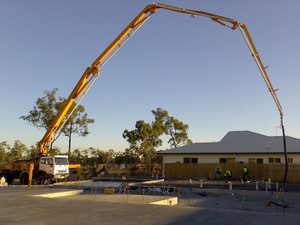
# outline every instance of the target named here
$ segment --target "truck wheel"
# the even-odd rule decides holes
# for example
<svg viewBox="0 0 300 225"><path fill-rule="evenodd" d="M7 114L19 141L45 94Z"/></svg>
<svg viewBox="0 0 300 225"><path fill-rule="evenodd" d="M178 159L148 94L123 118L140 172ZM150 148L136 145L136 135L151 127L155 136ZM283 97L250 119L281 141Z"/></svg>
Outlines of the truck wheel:
<svg viewBox="0 0 300 225"><path fill-rule="evenodd" d="M20 183L23 185L28 185L29 183L29 173L26 171L25 171L20 174L20 178L18 179L20 179Z"/></svg>
<svg viewBox="0 0 300 225"><path fill-rule="evenodd" d="M36 177L36 183L39 185L43 185L47 184L48 178L47 179L47 174L45 173L38 173Z"/></svg>
<svg viewBox="0 0 300 225"><path fill-rule="evenodd" d="M5 176L6 180L6 181L8 184L12 184L14 180L14 175L10 175L12 174Z"/></svg>

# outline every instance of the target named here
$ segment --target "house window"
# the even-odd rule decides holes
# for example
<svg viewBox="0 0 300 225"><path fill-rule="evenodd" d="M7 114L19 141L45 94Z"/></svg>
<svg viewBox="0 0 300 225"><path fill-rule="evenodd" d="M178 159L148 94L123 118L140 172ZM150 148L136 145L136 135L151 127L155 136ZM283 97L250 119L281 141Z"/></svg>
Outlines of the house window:
<svg viewBox="0 0 300 225"><path fill-rule="evenodd" d="M234 158L219 158L219 163L236 163L236 159Z"/></svg>
<svg viewBox="0 0 300 225"><path fill-rule="evenodd" d="M248 158L248 163L249 163L256 164L254 163L259 164L263 164L263 158ZM270 157L269 160L271 159Z"/></svg>
<svg viewBox="0 0 300 225"><path fill-rule="evenodd" d="M198 163L198 158L191 158L191 162L194 163Z"/></svg>
<svg viewBox="0 0 300 225"><path fill-rule="evenodd" d="M269 163L281 163L281 159L279 158L269 158Z"/></svg>
<svg viewBox="0 0 300 225"><path fill-rule="evenodd" d="M280 158L275 158L275 163L280 163L281 159L280 161Z"/></svg>
<svg viewBox="0 0 300 225"><path fill-rule="evenodd" d="M256 161L257 164L263 164L263 159L261 158L257 158Z"/></svg>
<svg viewBox="0 0 300 225"><path fill-rule="evenodd" d="M227 163L227 158L219 158L219 163Z"/></svg>
<svg viewBox="0 0 300 225"><path fill-rule="evenodd" d="M198 158L185 158L183 159L184 163L198 163Z"/></svg>
<svg viewBox="0 0 300 225"><path fill-rule="evenodd" d="M183 159L184 163L191 163L191 158L185 158Z"/></svg>
<svg viewBox="0 0 300 225"><path fill-rule="evenodd" d="M293 163L293 158L288 158L288 163Z"/></svg>

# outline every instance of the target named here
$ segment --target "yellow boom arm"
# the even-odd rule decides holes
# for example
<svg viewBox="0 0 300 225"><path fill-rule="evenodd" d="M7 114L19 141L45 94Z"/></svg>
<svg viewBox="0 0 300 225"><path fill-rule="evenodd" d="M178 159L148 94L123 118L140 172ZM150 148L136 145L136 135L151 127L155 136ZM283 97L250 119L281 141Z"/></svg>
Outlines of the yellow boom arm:
<svg viewBox="0 0 300 225"><path fill-rule="evenodd" d="M116 38L99 56L91 65L91 66L87 68L69 96L64 103L61 109L49 128L39 143L40 154L44 155L47 154L47 148L50 144L54 136L60 132L65 123L86 94L97 78L101 68L126 42L150 17L154 13L160 8L180 13L189 14L193 16L202 16L210 18L211 20L234 30L239 28L256 62L272 96L280 112L281 119L283 115L283 111L269 78L253 42L251 37L245 24L240 23L239 21L218 15L196 10L186 9L158 3L154 3L146 6Z"/></svg>

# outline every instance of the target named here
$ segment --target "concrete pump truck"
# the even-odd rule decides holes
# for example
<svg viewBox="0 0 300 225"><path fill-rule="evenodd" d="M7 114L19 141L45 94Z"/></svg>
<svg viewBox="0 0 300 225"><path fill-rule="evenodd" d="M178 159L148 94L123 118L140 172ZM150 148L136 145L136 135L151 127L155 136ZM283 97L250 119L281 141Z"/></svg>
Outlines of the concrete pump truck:
<svg viewBox="0 0 300 225"><path fill-rule="evenodd" d="M85 71L56 116L53 120L50 126L39 143L39 151L32 160L17 160L12 162L0 164L0 177L4 176L9 184L16 178L20 180L22 184L31 184L32 180L35 180L37 184L44 184L47 180L56 178L61 179L69 176L69 166L68 157L60 155L54 156L48 156L47 150L55 136L59 134L63 126L87 93L98 77L100 70L111 58L133 35L158 9L163 9L179 13L188 14L192 16L204 16L221 25L229 28L233 30L239 29L259 69L280 113L281 121L281 125L283 132L284 142L285 144L285 138L283 122L283 111L267 73L254 44L246 25L236 20L218 15L196 10L188 9L157 3L153 3L145 7L129 24L111 43ZM286 148L284 143L284 149L286 154Z"/></svg>

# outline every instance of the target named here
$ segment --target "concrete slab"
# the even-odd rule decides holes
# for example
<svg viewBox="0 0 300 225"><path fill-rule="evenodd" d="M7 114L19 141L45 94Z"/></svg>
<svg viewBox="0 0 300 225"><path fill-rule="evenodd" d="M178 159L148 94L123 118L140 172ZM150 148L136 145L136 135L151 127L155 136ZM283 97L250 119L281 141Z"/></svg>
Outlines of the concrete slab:
<svg viewBox="0 0 300 225"><path fill-rule="evenodd" d="M177 197L156 196L150 195L143 195L123 194L83 194L80 196L75 196L82 199L91 199L91 198L95 201L106 202L113 203L117 203L136 204L145 205L150 204L155 205L174 206L178 204L178 200Z"/></svg>
<svg viewBox="0 0 300 225"><path fill-rule="evenodd" d="M148 203L150 204L153 205L162 205L169 206L173 206L178 204L178 198L176 197L169 197L165 198L165 199L153 202Z"/></svg>
<svg viewBox="0 0 300 225"><path fill-rule="evenodd" d="M65 197L74 195L78 195L82 193L84 191L82 190L72 190L68 191L59 191L52 193L38 194L33 196L38 197L50 198Z"/></svg>
<svg viewBox="0 0 300 225"><path fill-rule="evenodd" d="M287 193L283 192L265 191L253 191L233 190L215 189L183 188L180 190L179 203L181 206L213 208L218 209L227 209L247 211L253 211L269 213L278 213L283 214L287 213L298 214L300 215L300 193L289 192Z"/></svg>
<svg viewBox="0 0 300 225"><path fill-rule="evenodd" d="M167 196L145 195L123 194L104 194L101 190L103 189L89 189L84 191L83 189L73 190L74 186L70 189L65 188L68 186L60 186L56 185L55 187L51 186L33 186L31 189L26 186L16 185L10 187L12 191L18 192L22 191L29 196L37 197L50 198L55 198L73 196L77 196L77 198L88 199L93 199L94 201L98 201L114 203L118 203L139 204L143 205L148 204L157 205L174 206L178 204L178 200L177 197L171 196L172 197ZM75 188L97 187L104 187L109 186L112 184L109 182L104 183L100 182L96 182L93 186L90 181L86 183L80 183L79 187L78 186ZM83 195L80 197L77 195ZM115 181L116 185L118 185Z"/></svg>
<svg viewBox="0 0 300 225"><path fill-rule="evenodd" d="M266 225L299 224L300 218L300 193L285 193L285 200L288 207L284 210L276 210L275 205L269 206L263 206L265 200L271 200L276 197L276 193L250 192L245 190L244 209L242 206L242 192L237 193L233 192L207 189L180 189L179 206L167 207L166 206L143 204L133 204L129 202L114 202L104 201L101 197L111 198L114 195L101 195L84 193L65 197L55 198L46 198L34 197L35 193L41 194L46 193L54 193L60 191L69 191L65 189L37 187L30 189L23 187L8 187L0 187L0 206L1 210L0 217L0 225L20 224L25 225L46 225L57 224L68 225L113 224L131 225L135 224L152 225L212 224L215 225ZM139 202L143 196L137 196Z"/></svg>

